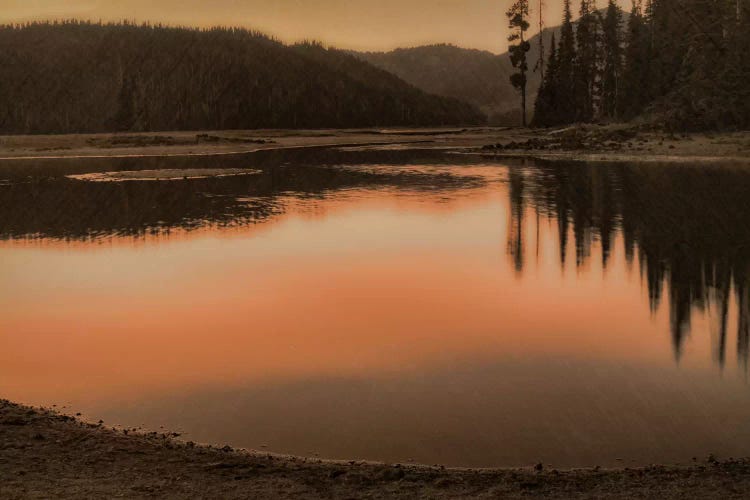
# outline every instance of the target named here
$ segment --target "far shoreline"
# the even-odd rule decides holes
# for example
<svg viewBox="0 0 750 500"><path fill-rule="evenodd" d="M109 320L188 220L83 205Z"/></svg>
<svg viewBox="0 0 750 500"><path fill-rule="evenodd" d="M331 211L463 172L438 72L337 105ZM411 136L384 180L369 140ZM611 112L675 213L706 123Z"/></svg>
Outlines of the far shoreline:
<svg viewBox="0 0 750 500"><path fill-rule="evenodd" d="M699 133L678 135L656 131L641 131L637 127L625 125L602 126L582 125L560 129L531 129L500 127L461 127L357 129L283 130L146 132L136 133L0 136L0 163L18 161L44 160L221 156L251 154L264 151L316 148L371 147L386 146L412 146L416 149L441 149L452 152L481 155L494 158L525 158L550 161L615 162L650 163L750 164L750 132Z"/></svg>

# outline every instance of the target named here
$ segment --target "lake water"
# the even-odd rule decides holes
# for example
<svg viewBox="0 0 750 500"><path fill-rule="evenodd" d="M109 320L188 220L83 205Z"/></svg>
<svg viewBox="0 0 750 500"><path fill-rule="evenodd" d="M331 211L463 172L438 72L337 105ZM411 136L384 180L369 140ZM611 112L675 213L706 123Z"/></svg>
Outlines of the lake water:
<svg viewBox="0 0 750 500"><path fill-rule="evenodd" d="M58 408L112 425L181 431L184 439L295 455L478 467L530 465L542 461L557 467L632 465L747 455L750 448L750 201L750 171L718 166L533 163L427 151L324 149L206 158L60 160L0 162L0 398Z"/></svg>

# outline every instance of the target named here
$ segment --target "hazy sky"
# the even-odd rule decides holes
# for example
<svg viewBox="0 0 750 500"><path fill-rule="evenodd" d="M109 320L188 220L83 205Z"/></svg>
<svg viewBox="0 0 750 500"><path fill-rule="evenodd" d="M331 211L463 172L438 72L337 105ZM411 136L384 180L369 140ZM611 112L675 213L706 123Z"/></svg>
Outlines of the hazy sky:
<svg viewBox="0 0 750 500"><path fill-rule="evenodd" d="M259 29L289 42L305 39L315 39L336 47L366 50L380 50L438 42L448 42L463 46L501 52L506 50L507 22L503 14L512 0L0 0L0 22L14 22L38 19L71 18L114 20L129 19L195 26L234 25ZM562 9L562 0L546 0L547 25L559 25ZM531 0L535 11L538 0Z"/></svg>

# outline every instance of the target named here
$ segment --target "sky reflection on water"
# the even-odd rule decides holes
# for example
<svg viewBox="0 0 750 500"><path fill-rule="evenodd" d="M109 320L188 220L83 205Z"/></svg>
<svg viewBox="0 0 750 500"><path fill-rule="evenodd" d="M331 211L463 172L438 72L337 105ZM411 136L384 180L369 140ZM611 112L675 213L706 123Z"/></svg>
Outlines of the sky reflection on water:
<svg viewBox="0 0 750 500"><path fill-rule="evenodd" d="M527 465L542 460L558 467L684 461L711 453L740 456L750 443L750 393L747 387L749 207L741 201L750 188L750 176L740 170L697 167L513 163L429 152L321 152L317 157L234 160L263 171L260 175L160 182L92 183L62 178L81 167L39 170L31 178L7 176L12 186L0 187L1 224L0 353L2 396L34 404L65 404L111 423L184 430L189 439L306 455L473 466Z"/></svg>

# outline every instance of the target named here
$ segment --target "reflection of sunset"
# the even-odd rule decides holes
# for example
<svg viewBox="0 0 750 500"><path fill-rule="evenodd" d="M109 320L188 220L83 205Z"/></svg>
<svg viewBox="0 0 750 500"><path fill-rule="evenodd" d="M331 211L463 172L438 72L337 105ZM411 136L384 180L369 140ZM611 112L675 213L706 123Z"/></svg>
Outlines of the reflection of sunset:
<svg viewBox="0 0 750 500"><path fill-rule="evenodd" d="M675 205L650 172L601 167L475 164L467 160L450 168L439 162L388 165L377 162L343 169L335 156L326 159L334 167L268 168L250 182L229 178L183 182L167 187L153 183L130 183L123 193L103 183L73 184L61 196L52 189L26 209L35 216L19 219L5 213L0 308L0 394L33 404L63 404L109 423L177 428L194 440L309 455L313 449L325 457L406 460L467 466L521 465L545 456L562 465L619 465L613 458L622 455L640 463L677 461L709 449L737 455L750 440L750 398L745 381L747 304L741 246L726 245L723 223L737 228L732 237L741 243L748 232L722 218L746 219L742 213L698 212L680 226L669 226ZM722 169L724 196L746 191L740 173ZM709 195L693 181L679 187L697 201ZM59 219L57 206L78 202L79 212ZM173 205L153 206L150 199L172 195ZM690 247L674 245L685 233Z"/></svg>
<svg viewBox="0 0 750 500"><path fill-rule="evenodd" d="M519 281L504 255L506 209L501 185L493 195L481 194L473 203L464 198L449 210L442 204L414 207L404 198L393 209L381 200L350 202L335 210L320 209L327 217L313 219L293 213L257 233L251 228L246 238L234 231L228 240L219 232L165 241L163 245L142 247L95 247L81 252L83 244L53 250L15 245L5 249L6 281L15 285L4 289L2 317L4 388L12 397L40 401L70 397L100 397L114 390L123 395L165 390L182 385L332 375L360 375L415 370L459 359L515 358L529 356L610 359L636 359L651 363L671 363L663 314L652 321L640 290L639 277L626 274L622 252L616 252L605 277L598 266L579 272L558 269L556 234L548 224L541 227L539 264ZM698 338L695 348L704 351L705 337ZM702 366L708 356L702 351L695 357ZM336 201L315 201L320 207Z"/></svg>

